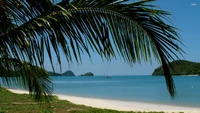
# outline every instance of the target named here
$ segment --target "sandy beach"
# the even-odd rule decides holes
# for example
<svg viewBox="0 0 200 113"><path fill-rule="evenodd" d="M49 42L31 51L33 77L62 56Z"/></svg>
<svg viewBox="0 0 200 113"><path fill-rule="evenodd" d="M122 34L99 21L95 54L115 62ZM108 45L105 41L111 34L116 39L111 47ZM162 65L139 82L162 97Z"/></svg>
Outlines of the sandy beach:
<svg viewBox="0 0 200 113"><path fill-rule="evenodd" d="M177 106L168 105L158 104L147 103L137 102L128 102L124 101L110 100L103 99L89 98L83 97L71 96L67 95L55 94L61 100L67 100L75 104L77 104L89 106L99 108L104 108L117 110L124 111L158 111L162 111L168 113L176 112L193 113L200 113L200 108L185 107ZM9 89L8 89L9 91L20 94L28 94L28 91L21 90Z"/></svg>

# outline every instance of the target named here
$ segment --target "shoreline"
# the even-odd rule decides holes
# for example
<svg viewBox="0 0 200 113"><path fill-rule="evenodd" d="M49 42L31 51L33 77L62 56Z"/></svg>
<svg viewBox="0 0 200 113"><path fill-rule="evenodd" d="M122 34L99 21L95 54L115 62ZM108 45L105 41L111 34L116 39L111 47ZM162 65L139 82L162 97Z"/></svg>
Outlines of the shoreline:
<svg viewBox="0 0 200 113"><path fill-rule="evenodd" d="M131 102L115 100L102 99L94 98L83 97L73 96L61 94L53 94L58 97L58 99L62 100L66 100L72 102L72 103L82 105L94 107L96 108L109 109L123 111L144 111L148 112L152 111L163 112L171 113L172 112L176 112L193 113L199 113L200 109L200 108L186 107L170 105L158 104L151 103L139 102ZM28 91L12 89L7 89L10 91L14 93L23 94L29 94L29 92Z"/></svg>

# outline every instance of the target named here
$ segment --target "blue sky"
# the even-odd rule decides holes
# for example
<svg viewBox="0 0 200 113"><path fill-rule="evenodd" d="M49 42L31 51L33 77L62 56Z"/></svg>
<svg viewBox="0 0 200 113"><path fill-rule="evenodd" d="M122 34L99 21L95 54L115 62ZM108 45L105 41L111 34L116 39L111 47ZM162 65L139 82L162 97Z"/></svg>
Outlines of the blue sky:
<svg viewBox="0 0 200 113"><path fill-rule="evenodd" d="M198 0L157 0L156 2L152 2L153 5L157 5L158 6L163 10L169 11L172 15L170 16L172 24L175 26L180 29L179 34L182 39L182 41L185 46L182 46L182 48L186 53L183 59L198 62L200 62L200 13L199 15L200 7L200 1ZM103 62L100 57L96 54L92 54L92 63L90 60L87 56L83 56L82 63L83 64L78 64L75 62L69 66L67 62L64 60L62 62L62 72L66 71L70 69L71 70L76 74L74 75L79 75L88 72L92 72L96 75L151 75L154 69L158 67L160 64L153 60L152 64L149 62L145 62L131 66L125 63L119 57L116 61L114 58L111 62ZM47 61L45 65L46 70L51 70L51 67ZM59 71L59 67L56 62L55 64L55 68L58 73ZM64 55L63 58L64 59Z"/></svg>

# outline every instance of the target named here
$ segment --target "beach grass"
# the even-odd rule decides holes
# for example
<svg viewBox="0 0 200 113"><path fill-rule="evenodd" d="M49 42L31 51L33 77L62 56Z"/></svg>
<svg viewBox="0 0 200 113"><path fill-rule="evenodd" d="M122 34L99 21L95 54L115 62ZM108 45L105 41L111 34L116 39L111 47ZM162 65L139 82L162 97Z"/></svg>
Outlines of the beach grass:
<svg viewBox="0 0 200 113"><path fill-rule="evenodd" d="M0 113L165 113L163 112L150 112L132 111L118 111L114 110L104 109L89 107L82 105L77 105L65 100L59 100L55 95L52 100L53 101L47 102L36 102L30 95L26 94L16 94L11 92L4 88L0 88Z"/></svg>

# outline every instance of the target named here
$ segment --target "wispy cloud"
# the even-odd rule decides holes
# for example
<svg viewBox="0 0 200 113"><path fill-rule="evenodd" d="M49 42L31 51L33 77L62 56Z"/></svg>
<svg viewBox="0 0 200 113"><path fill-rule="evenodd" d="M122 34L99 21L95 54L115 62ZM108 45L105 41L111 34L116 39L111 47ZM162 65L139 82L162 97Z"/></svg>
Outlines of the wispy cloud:
<svg viewBox="0 0 200 113"><path fill-rule="evenodd" d="M197 4L196 3L192 3L191 6L197 6Z"/></svg>

